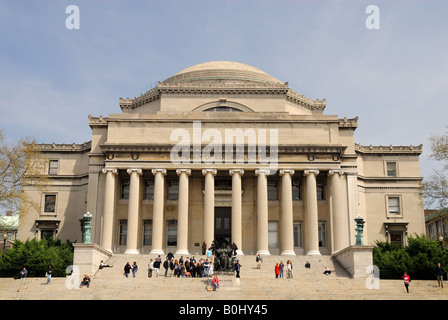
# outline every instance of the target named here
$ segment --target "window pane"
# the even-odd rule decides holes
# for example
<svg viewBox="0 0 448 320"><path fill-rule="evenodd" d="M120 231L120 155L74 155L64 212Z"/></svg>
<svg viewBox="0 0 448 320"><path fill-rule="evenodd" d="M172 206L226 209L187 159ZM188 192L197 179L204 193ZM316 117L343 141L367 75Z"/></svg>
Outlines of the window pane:
<svg viewBox="0 0 448 320"><path fill-rule="evenodd" d="M389 209L389 213L392 214L399 214L399 198L397 197L389 197L388 199Z"/></svg>
<svg viewBox="0 0 448 320"><path fill-rule="evenodd" d="M177 221L175 220L168 220L167 223L167 246L177 246Z"/></svg>
<svg viewBox="0 0 448 320"><path fill-rule="evenodd" d="M146 246L151 246L152 244L152 220L146 220L144 221L143 232L143 245Z"/></svg>
<svg viewBox="0 0 448 320"><path fill-rule="evenodd" d="M319 247L326 247L326 226L325 222L319 222L318 226L319 240Z"/></svg>
<svg viewBox="0 0 448 320"><path fill-rule="evenodd" d="M268 180L268 200L278 200L278 194L277 181L273 180Z"/></svg>
<svg viewBox="0 0 448 320"><path fill-rule="evenodd" d="M387 162L387 176L392 177L396 177L396 162Z"/></svg>
<svg viewBox="0 0 448 320"><path fill-rule="evenodd" d="M169 181L168 182L168 193L167 198L170 200L177 200L178 198L178 181L176 180L171 180Z"/></svg>
<svg viewBox="0 0 448 320"><path fill-rule="evenodd" d="M293 226L294 242L294 247L302 247L302 224L299 222L294 222Z"/></svg>
<svg viewBox="0 0 448 320"><path fill-rule="evenodd" d="M119 229L119 245L126 245L127 243L127 220L120 220L119 223L120 224Z"/></svg>
<svg viewBox="0 0 448 320"><path fill-rule="evenodd" d="M121 181L121 199L129 199L129 192L130 184L130 180L126 179Z"/></svg>
<svg viewBox="0 0 448 320"><path fill-rule="evenodd" d="M45 195L44 212L48 212L53 213L55 212L55 209L56 195Z"/></svg>
<svg viewBox="0 0 448 320"><path fill-rule="evenodd" d="M48 174L51 175L56 175L58 172L58 160L50 160L49 163L49 169Z"/></svg>
<svg viewBox="0 0 448 320"><path fill-rule="evenodd" d="M152 180L145 180L145 199L153 199L154 195L154 180L150 179Z"/></svg>
<svg viewBox="0 0 448 320"><path fill-rule="evenodd" d="M275 222L269 222L268 225L268 240L269 248L278 248L278 222L274 221Z"/></svg>

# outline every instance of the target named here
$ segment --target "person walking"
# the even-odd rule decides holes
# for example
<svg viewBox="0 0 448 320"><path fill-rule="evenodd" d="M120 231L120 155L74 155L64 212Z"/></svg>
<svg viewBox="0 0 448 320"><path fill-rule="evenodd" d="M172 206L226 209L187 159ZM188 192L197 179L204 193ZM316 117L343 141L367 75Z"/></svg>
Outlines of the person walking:
<svg viewBox="0 0 448 320"><path fill-rule="evenodd" d="M51 280L51 278L53 271L52 266L50 265L47 270L46 274L47 280L46 284L49 284Z"/></svg>
<svg viewBox="0 0 448 320"><path fill-rule="evenodd" d="M407 293L409 293L409 285L411 281L410 276L405 272L403 276L402 277L403 281L404 279L404 285L406 289Z"/></svg>
<svg viewBox="0 0 448 320"><path fill-rule="evenodd" d="M129 275L130 271L132 268L132 267L128 261L124 267L124 273L123 273L127 278Z"/></svg>
<svg viewBox="0 0 448 320"><path fill-rule="evenodd" d="M443 268L442 268L440 263L438 263L436 268L436 272L438 284L438 286L442 288L443 290Z"/></svg>

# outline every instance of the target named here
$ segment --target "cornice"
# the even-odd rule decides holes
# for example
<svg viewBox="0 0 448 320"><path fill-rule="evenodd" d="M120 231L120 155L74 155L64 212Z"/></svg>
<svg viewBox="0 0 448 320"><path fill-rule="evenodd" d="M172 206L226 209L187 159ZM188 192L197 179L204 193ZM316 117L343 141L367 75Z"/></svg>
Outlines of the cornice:
<svg viewBox="0 0 448 320"><path fill-rule="evenodd" d="M418 155L422 153L423 145L421 144L417 146L409 145L411 146L381 146L383 145L377 146L365 146L355 143L355 152L363 154L413 154Z"/></svg>

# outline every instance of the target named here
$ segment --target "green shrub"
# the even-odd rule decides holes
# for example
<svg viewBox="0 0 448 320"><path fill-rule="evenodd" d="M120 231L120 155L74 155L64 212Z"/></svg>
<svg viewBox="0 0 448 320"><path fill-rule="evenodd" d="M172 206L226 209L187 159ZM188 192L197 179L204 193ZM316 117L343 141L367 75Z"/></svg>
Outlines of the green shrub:
<svg viewBox="0 0 448 320"><path fill-rule="evenodd" d="M448 271L448 253L446 249L441 249L439 241L428 240L424 235L416 237L409 236L407 245L404 248L390 243L377 241L373 251L373 263L380 269L380 277L383 279L401 279L404 272L408 272L412 279L428 280L436 278L435 270L437 263L440 262L445 272Z"/></svg>
<svg viewBox="0 0 448 320"><path fill-rule="evenodd" d="M9 277L18 276L21 270L25 267L28 271L28 277L43 277L51 264L53 271L53 276L58 277L62 277L66 276L66 268L73 263L73 245L68 241L63 244L60 240L48 239L39 240L33 239L24 242L17 240L13 242L13 247L2 253L0 261L0 277Z"/></svg>

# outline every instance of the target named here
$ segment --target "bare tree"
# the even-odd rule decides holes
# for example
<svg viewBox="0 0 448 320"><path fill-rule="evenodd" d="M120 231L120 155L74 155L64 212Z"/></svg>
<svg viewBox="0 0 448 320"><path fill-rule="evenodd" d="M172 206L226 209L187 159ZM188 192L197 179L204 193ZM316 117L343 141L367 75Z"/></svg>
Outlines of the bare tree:
<svg viewBox="0 0 448 320"><path fill-rule="evenodd" d="M424 202L426 206L435 206L442 209L448 205L448 178L447 174L448 168L448 134L446 133L441 135L432 135L430 138L431 153L429 158L435 160L440 161L442 165L442 169L434 169L434 174L430 176L427 180L424 180L422 186Z"/></svg>
<svg viewBox="0 0 448 320"><path fill-rule="evenodd" d="M48 162L41 153L34 139L30 138L24 138L14 143L8 143L2 129L0 129L0 208L5 211L8 210L22 214L26 213L29 209L33 207L37 209L40 205L34 202L30 197L22 188L26 185L33 185L35 188L44 190L47 180L46 170Z"/></svg>

